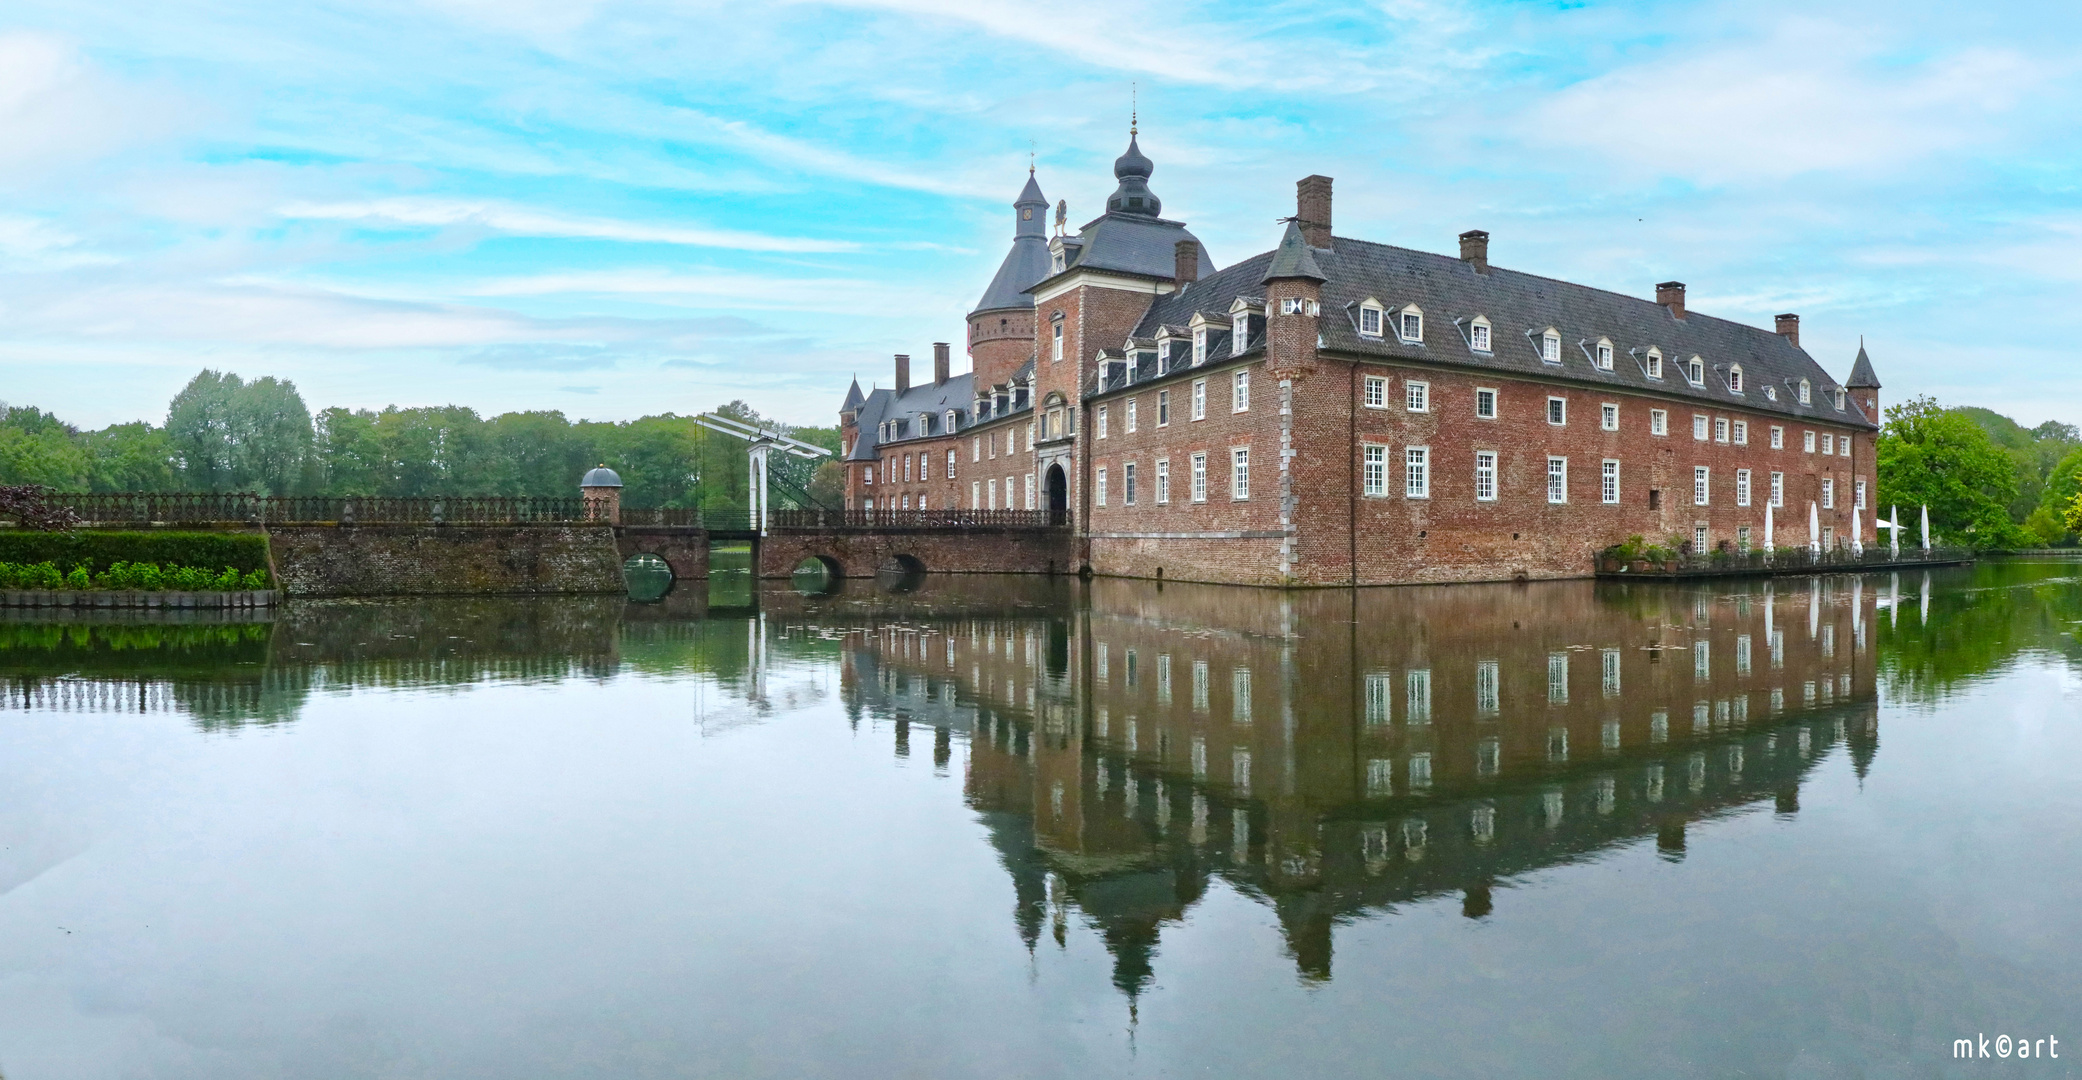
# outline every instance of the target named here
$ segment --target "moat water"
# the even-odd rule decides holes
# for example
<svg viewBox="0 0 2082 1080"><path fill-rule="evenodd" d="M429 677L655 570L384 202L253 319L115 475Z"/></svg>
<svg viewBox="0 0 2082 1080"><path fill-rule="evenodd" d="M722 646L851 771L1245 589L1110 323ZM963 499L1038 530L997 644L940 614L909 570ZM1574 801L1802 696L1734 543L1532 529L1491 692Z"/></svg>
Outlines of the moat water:
<svg viewBox="0 0 2082 1080"><path fill-rule="evenodd" d="M157 1077L1886 1077L2082 1075L2082 562L2000 562L1942 572L1671 587L1567 583L1300 593L1030 577L851 582L828 596L725 579L660 600L295 602L260 622L0 621L0 1071L9 1080ZM1958 1062L1954 1040L1985 1038L2013 1056Z"/></svg>

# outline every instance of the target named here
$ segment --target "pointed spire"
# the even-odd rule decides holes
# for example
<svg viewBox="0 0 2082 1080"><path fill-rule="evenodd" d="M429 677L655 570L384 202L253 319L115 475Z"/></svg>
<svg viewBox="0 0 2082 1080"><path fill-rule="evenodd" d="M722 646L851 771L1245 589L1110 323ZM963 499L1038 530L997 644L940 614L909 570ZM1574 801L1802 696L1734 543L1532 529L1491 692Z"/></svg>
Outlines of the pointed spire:
<svg viewBox="0 0 2082 1080"><path fill-rule="evenodd" d="M1115 193L1107 201L1107 210L1112 213L1122 213L1151 217L1160 216L1161 200L1147 188L1147 180L1154 170L1153 162L1140 151L1138 144L1136 114L1131 112L1130 146L1114 163L1114 173L1119 183Z"/></svg>
<svg viewBox="0 0 2082 1080"><path fill-rule="evenodd" d="M1861 336L1859 349L1850 376L1845 385L1851 389L1879 388L1882 384L1878 381Z"/></svg>
<svg viewBox="0 0 2082 1080"><path fill-rule="evenodd" d="M1261 281L1268 282L1279 279L1306 278L1321 281L1328 280L1317 264L1297 222L1289 219L1285 233Z"/></svg>
<svg viewBox="0 0 2082 1080"><path fill-rule="evenodd" d="M841 412L856 412L864 404L865 398L858 384L857 375L852 381L842 406Z"/></svg>

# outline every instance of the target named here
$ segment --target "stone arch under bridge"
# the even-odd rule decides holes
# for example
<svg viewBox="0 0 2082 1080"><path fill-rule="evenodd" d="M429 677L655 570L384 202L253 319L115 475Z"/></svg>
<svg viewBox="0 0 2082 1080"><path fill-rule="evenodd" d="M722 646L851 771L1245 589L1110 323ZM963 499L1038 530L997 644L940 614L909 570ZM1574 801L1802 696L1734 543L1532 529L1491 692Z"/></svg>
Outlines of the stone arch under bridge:
<svg viewBox="0 0 2082 1080"><path fill-rule="evenodd" d="M761 578L788 578L805 560L818 559L835 578L869 578L885 567L911 573L1054 573L1075 571L1074 542L1067 528L992 527L988 528L905 528L859 529L777 528L756 542L758 568Z"/></svg>
<svg viewBox="0 0 2082 1080"><path fill-rule="evenodd" d="M705 580L709 575L710 541L707 531L689 528L624 526L616 529L617 550L623 563L640 554L652 554L664 560L672 572L675 582Z"/></svg>

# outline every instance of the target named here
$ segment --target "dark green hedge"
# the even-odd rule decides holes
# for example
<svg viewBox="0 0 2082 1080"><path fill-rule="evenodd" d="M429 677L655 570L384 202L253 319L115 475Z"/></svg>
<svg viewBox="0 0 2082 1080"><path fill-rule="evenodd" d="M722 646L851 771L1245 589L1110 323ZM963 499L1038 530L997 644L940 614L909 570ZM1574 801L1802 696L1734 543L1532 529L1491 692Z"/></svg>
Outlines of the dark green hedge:
<svg viewBox="0 0 2082 1080"><path fill-rule="evenodd" d="M220 569L228 566L243 572L267 568L267 538L259 533L83 530L67 533L49 533L0 529L0 562L31 563L50 561L65 571L83 563L95 574L106 570L114 562L123 561Z"/></svg>

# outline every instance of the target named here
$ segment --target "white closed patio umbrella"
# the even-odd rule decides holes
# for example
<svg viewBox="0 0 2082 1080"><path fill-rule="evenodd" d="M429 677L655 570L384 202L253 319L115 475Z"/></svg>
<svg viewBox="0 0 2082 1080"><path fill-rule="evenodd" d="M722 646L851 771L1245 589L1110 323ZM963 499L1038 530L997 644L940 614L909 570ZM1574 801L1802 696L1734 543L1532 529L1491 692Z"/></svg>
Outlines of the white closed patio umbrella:
<svg viewBox="0 0 2082 1080"><path fill-rule="evenodd" d="M1922 547L1926 555L1931 549L1929 516L1927 504L1923 504L1921 515L1921 527Z"/></svg>
<svg viewBox="0 0 2082 1080"><path fill-rule="evenodd" d="M1818 555L1821 551L1820 530L1817 504L1811 500L1809 519L1809 547L1811 555Z"/></svg>

